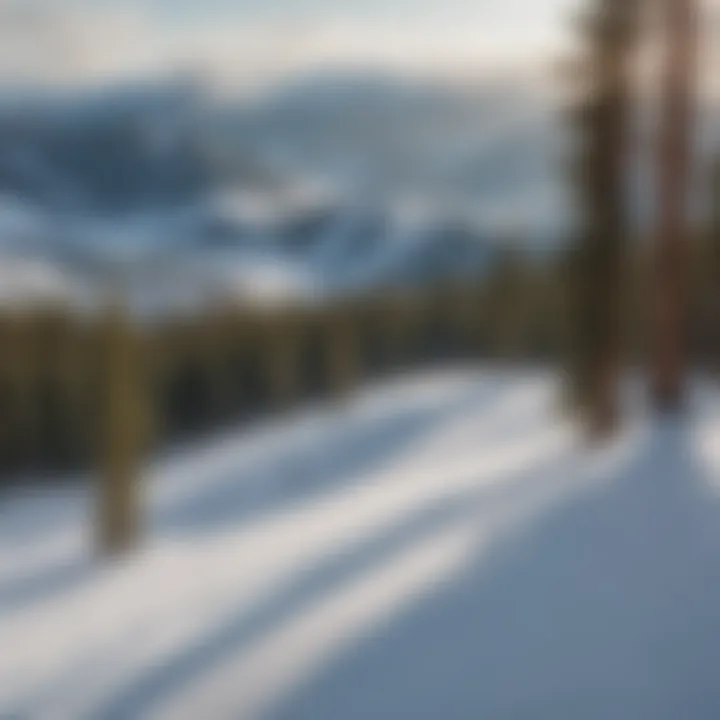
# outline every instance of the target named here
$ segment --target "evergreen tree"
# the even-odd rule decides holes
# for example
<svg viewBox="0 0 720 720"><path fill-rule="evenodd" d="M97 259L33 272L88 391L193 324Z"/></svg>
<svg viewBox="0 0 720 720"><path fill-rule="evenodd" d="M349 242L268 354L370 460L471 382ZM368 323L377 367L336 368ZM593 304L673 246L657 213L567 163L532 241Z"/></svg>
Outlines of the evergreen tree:
<svg viewBox="0 0 720 720"><path fill-rule="evenodd" d="M267 386L270 401L274 407L283 408L288 406L298 399L301 392L301 379L302 327L299 313L284 309L269 315L265 320L263 343L264 343L264 358Z"/></svg>
<svg viewBox="0 0 720 720"><path fill-rule="evenodd" d="M720 369L720 159L715 161L712 176L712 191L711 200L712 206L709 231L706 240L706 251L703 266L706 273L706 281L705 286L707 290L705 304L706 308L705 323L709 331L708 349L712 368Z"/></svg>
<svg viewBox="0 0 720 720"><path fill-rule="evenodd" d="M658 158L658 222L656 244L653 328L653 397L657 410L665 412L679 412L683 402L683 381L686 347L688 232L686 212L691 152L691 124L697 32L696 25L696 4L694 0L666 0L664 4L664 21L666 44L666 61L662 105L660 144Z"/></svg>
<svg viewBox="0 0 720 720"><path fill-rule="evenodd" d="M568 256L573 294L572 398L587 415L590 435L599 439L612 432L617 424L619 413L617 390L621 361L621 305L623 282L623 266L629 232L626 186L632 95L631 91L632 57L637 38L638 0L597 0L583 25L586 55L580 65L586 93L575 114L580 153L575 169L580 213L579 242L576 249Z"/></svg>
<svg viewBox="0 0 720 720"><path fill-rule="evenodd" d="M529 347L530 321L532 298L532 274L527 261L516 242L507 239L499 251L487 282L485 301L487 305L486 321L492 357L505 361L518 360L525 355Z"/></svg>
<svg viewBox="0 0 720 720"><path fill-rule="evenodd" d="M122 307L117 305L103 323L104 346L103 359L105 370L105 390L103 407L104 425L102 468L100 481L98 541L101 553L111 555L123 552L134 544L138 532L141 459L143 453L148 415L147 392L141 373L139 337Z"/></svg>
<svg viewBox="0 0 720 720"><path fill-rule="evenodd" d="M326 365L325 370L332 395L337 398L344 399L352 390L357 383L360 373L360 358L358 325L354 308L346 302L336 308L332 308L326 312Z"/></svg>

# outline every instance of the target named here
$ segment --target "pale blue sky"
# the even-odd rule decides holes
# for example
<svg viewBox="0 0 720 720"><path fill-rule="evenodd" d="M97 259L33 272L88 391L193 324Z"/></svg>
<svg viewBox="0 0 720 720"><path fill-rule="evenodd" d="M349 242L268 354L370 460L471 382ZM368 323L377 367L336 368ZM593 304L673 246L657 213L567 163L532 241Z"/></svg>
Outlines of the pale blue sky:
<svg viewBox="0 0 720 720"><path fill-rule="evenodd" d="M380 14L397 16L450 14L479 16L487 18L488 22L506 25L520 24L528 22L537 23L541 28L554 25L558 17L558 11L568 4L566 0L476 0L472 2L465 0L76 0L89 7L134 5L155 13L172 22L193 21L215 18L246 18L252 16L267 16L282 13L319 16L337 14L363 18Z"/></svg>
<svg viewBox="0 0 720 720"><path fill-rule="evenodd" d="M251 78L255 83L322 66L364 65L422 72L470 74L505 63L531 66L547 58L566 33L571 8L584 0L349 0L0 0L0 9L13 3L26 8L33 2L39 11L26 38L0 21L0 45L5 49L5 58L13 59L13 48L29 56L15 62L61 80L85 75L124 74L164 71L175 66L196 67L210 73L233 71L229 80L241 85Z"/></svg>

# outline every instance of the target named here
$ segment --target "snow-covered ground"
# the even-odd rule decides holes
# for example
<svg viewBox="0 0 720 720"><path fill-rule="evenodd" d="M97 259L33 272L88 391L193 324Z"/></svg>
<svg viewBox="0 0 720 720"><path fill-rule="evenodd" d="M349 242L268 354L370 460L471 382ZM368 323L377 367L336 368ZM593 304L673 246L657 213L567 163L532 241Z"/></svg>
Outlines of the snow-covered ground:
<svg viewBox="0 0 720 720"><path fill-rule="evenodd" d="M653 424L636 412L620 438L602 451L587 452L556 410L554 381L550 375L457 369L398 379L368 388L347 405L307 408L254 429L228 433L158 460L148 477L144 542L134 556L107 565L92 559L91 494L83 485L0 500L0 718L146 718L431 719L720 718L720 442L720 398L708 385L699 385L691 422L686 428Z"/></svg>

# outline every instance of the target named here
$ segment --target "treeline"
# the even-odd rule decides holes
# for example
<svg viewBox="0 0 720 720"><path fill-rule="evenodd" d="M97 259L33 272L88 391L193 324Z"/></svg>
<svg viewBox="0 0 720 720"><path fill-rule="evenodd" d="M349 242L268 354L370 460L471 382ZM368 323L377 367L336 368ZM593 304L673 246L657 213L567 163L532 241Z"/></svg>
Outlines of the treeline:
<svg viewBox="0 0 720 720"><path fill-rule="evenodd" d="M57 308L0 313L0 485L28 475L56 477L66 471L102 466L108 456L109 433L125 432L123 424L129 425L144 453L243 420L249 421L311 399L343 398L363 381L392 373L444 362L513 363L546 363L568 370L587 334L578 321L574 284L581 279L573 251L537 259L508 244L482 278L423 289L390 290L323 304L266 309L220 306L193 317L176 317L150 322L133 322L120 307L88 318ZM694 359L716 365L720 356L717 260L713 232L696 237L691 328ZM624 283L614 290L622 295L622 352L628 361L642 362L647 349L647 292L649 257L641 242L627 258ZM129 404L108 431L108 408L119 404ZM129 355L118 371L118 353Z"/></svg>
<svg viewBox="0 0 720 720"><path fill-rule="evenodd" d="M561 322L557 322L557 286L544 268L511 251L501 254L494 268L481 279L421 290L394 290L320 304L267 309L217 307L192 317L174 317L152 322L132 322L119 307L87 318L58 307L0 313L0 476L6 483L19 476L85 469L103 461L108 399L117 384L137 383L138 387L121 389L120 394L135 394L144 407L127 410L127 423L140 427L145 448L152 449L244 419L249 420L310 399L341 398L366 379L437 362L460 360L547 360L558 355ZM132 376L118 376L112 368L115 358L125 345L131 347ZM125 330L118 341L118 322Z"/></svg>

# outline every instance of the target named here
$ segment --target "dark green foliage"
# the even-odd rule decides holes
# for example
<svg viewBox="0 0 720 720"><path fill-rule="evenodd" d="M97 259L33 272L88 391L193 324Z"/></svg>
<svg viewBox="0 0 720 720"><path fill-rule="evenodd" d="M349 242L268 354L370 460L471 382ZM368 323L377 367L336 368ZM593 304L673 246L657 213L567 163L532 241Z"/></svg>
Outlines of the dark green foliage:
<svg viewBox="0 0 720 720"><path fill-rule="evenodd" d="M333 397L342 400L349 395L358 382L362 371L359 344L359 332L358 313L355 307L350 304L343 303L337 307L330 308L322 313L325 360L323 372L327 379L329 391Z"/></svg>
<svg viewBox="0 0 720 720"><path fill-rule="evenodd" d="M499 253L496 263L485 293L485 300L488 312L486 318L489 340L493 355L499 360L508 361L516 361L529 355L532 338L530 330L534 297L535 272L529 267L525 257L513 243L507 243Z"/></svg>
<svg viewBox="0 0 720 720"><path fill-rule="evenodd" d="M214 430L223 425L256 418L312 399L345 399L355 387L372 378L441 362L549 362L557 364L564 358L580 356L567 350L578 338L572 315L579 305L563 292L567 279L580 281L576 255L580 250L539 260L523 255L518 244L506 246L483 277L426 289L400 289L313 306L264 310L217 307L197 316L169 318L146 327L131 328L115 316L84 320L56 309L0 316L0 475L6 482L32 471L84 469L109 458L107 405L102 403L112 372L127 373L136 408L123 410L128 416L137 412L139 436L121 439L124 449L136 462L144 452ZM646 342L639 330L647 308L640 302L645 294L643 279L647 274L647 254L640 247L629 262L627 344L640 357ZM107 346L112 342L134 345L131 367L110 367ZM696 273L708 273L708 263L697 260ZM711 252L707 243L698 243L698 253Z"/></svg>
<svg viewBox="0 0 720 720"><path fill-rule="evenodd" d="M217 307L198 316L174 318L131 331L117 316L86 319L55 309L0 314L0 476L10 479L39 470L69 470L88 466L108 451L106 426L108 405L102 403L112 372L133 373L122 382L133 382L134 392L147 394L136 402L154 411L143 411L142 451L244 419L313 398L344 397L364 379L442 359L481 358L486 356L505 319L484 307L487 287L494 283L492 271L485 282L478 281L422 291L399 290L312 307L280 308L270 311ZM108 343L138 344L143 350L132 353L132 369L109 366Z"/></svg>
<svg viewBox="0 0 720 720"><path fill-rule="evenodd" d="M303 332L304 319L301 313L285 310L271 312L264 323L260 339L262 346L262 363L265 371L264 382L268 398L272 407L285 408L296 402L301 395L301 373L304 337Z"/></svg>

